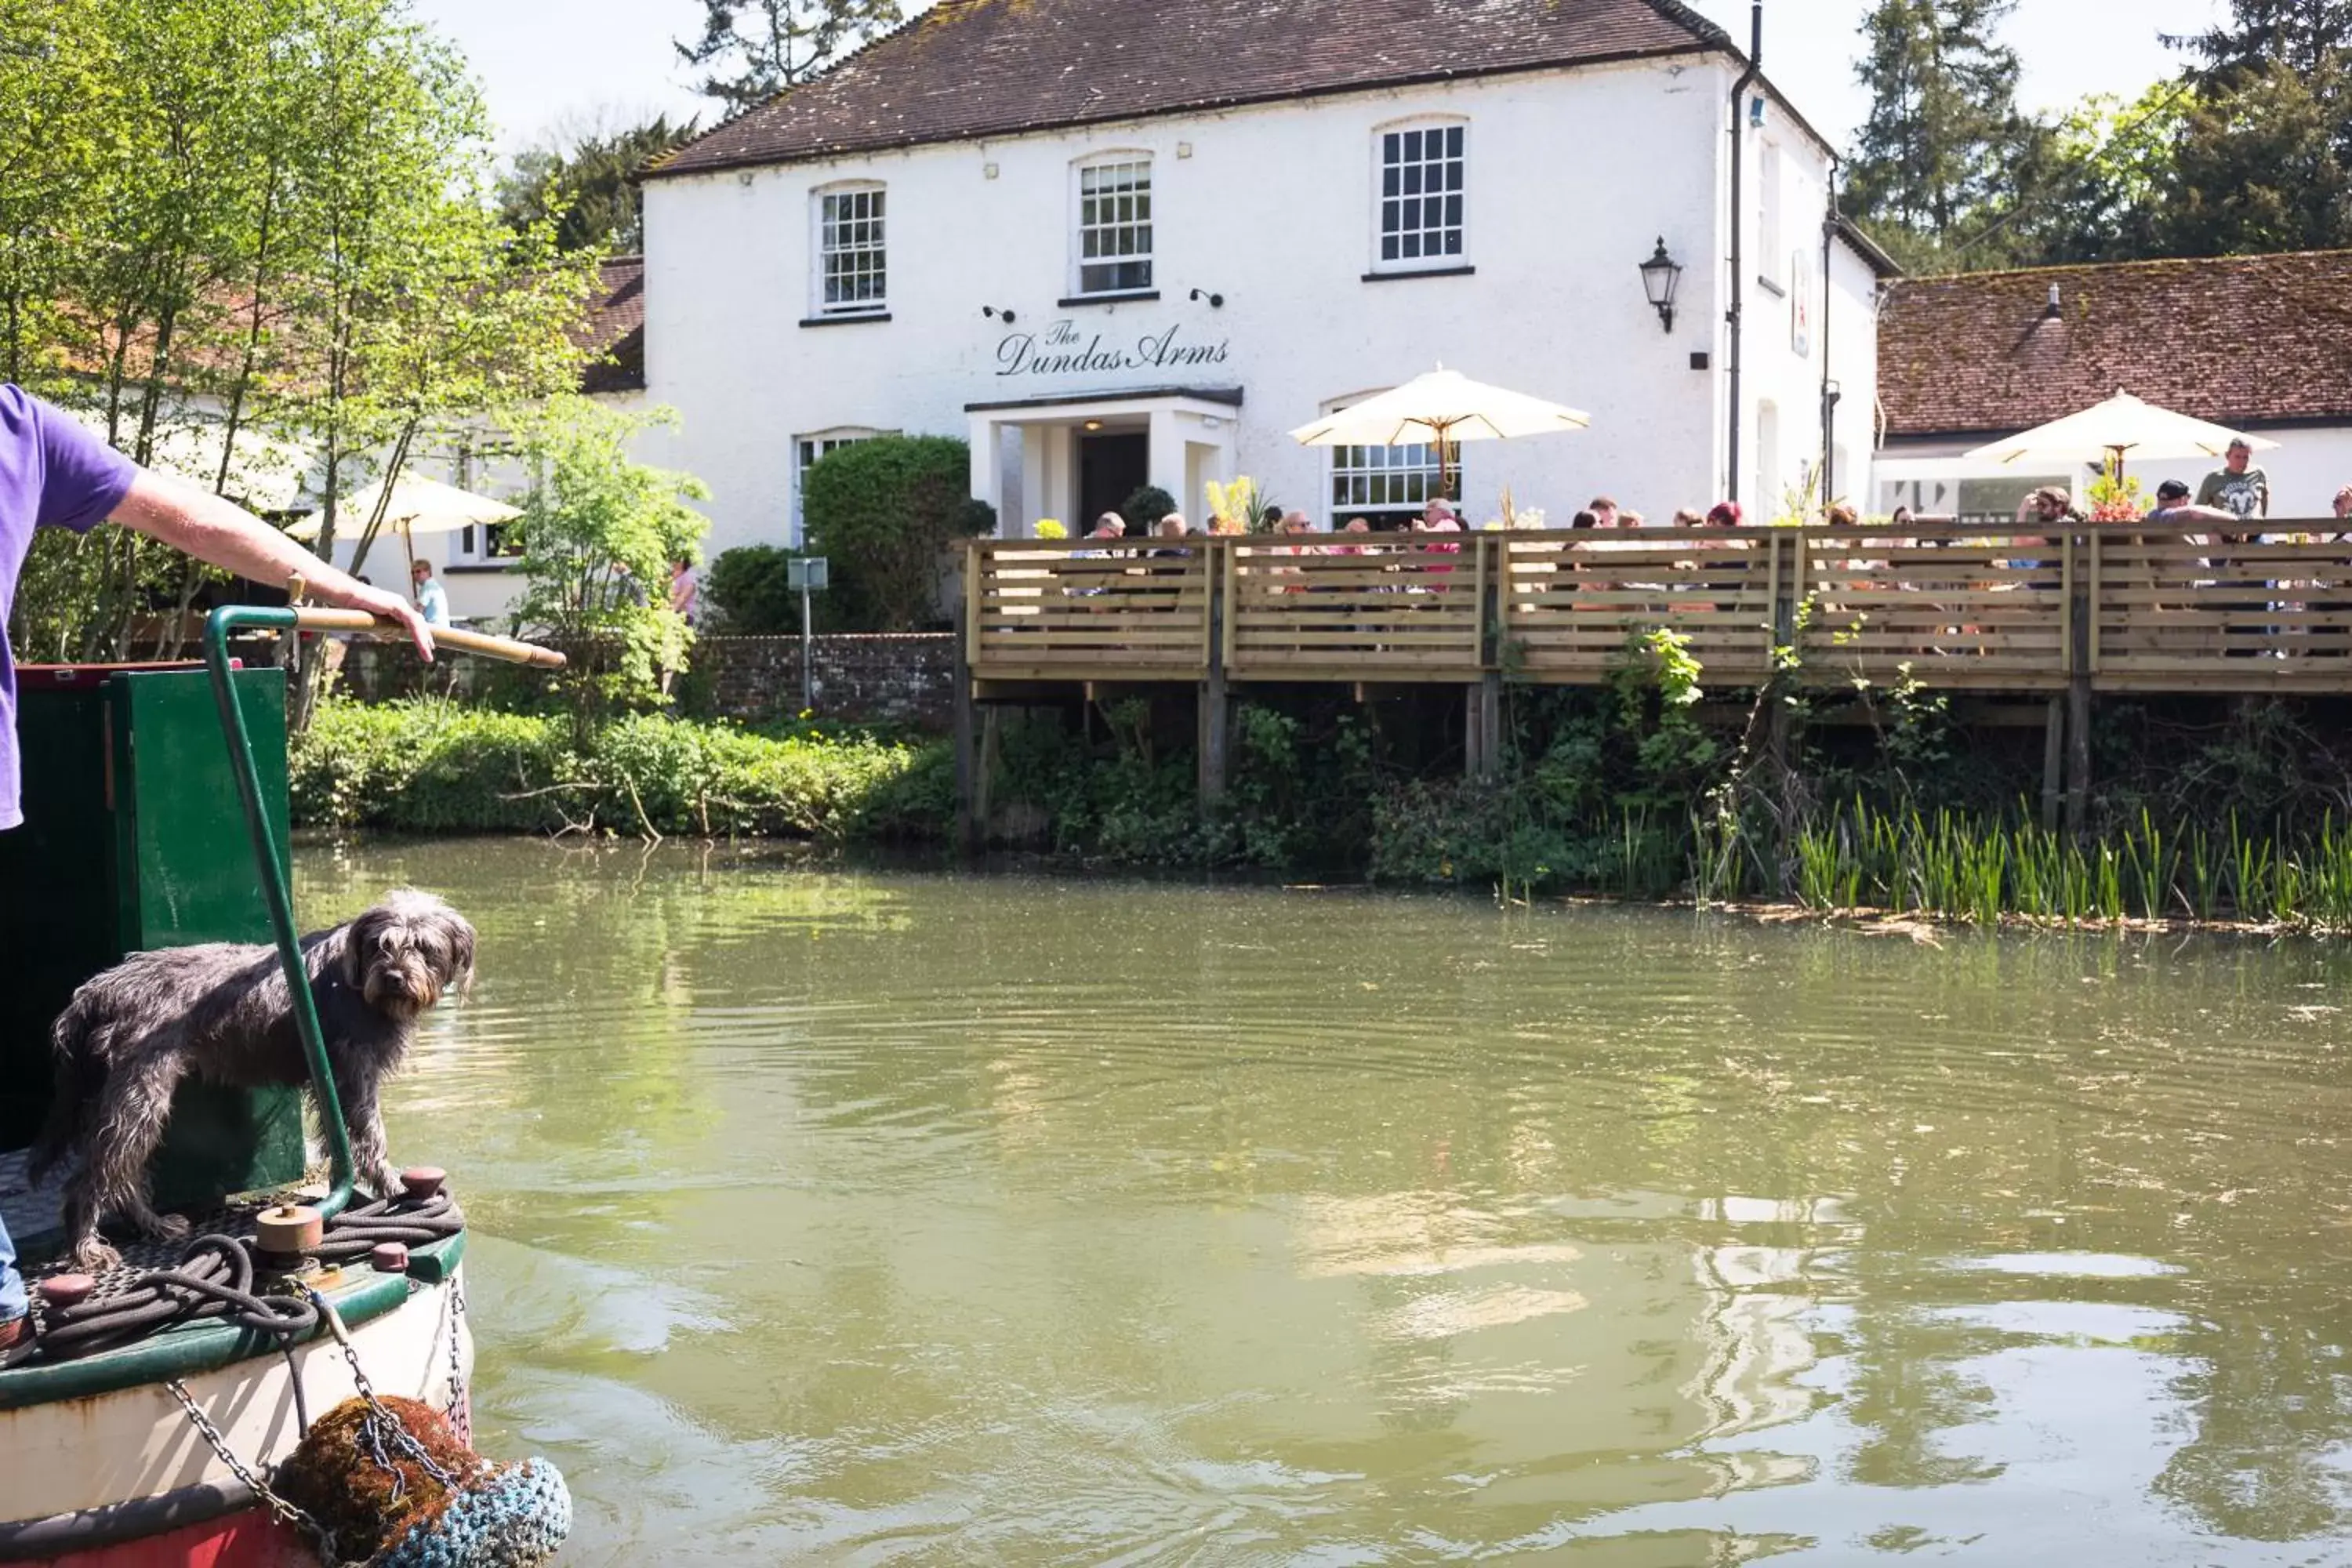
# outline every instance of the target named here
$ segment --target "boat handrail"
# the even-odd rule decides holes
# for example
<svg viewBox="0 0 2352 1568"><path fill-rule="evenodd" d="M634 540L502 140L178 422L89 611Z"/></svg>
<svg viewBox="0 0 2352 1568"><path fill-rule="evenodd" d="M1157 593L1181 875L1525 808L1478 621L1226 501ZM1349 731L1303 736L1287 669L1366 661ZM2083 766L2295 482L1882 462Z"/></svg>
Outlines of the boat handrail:
<svg viewBox="0 0 2352 1568"><path fill-rule="evenodd" d="M248 729L231 679L228 637L238 628L406 637L399 623L362 612L313 607L225 605L210 612L204 637L205 656L257 862L257 868L331 1162L331 1189L316 1208L330 1219L348 1206L357 1182L352 1152L299 947L283 854L266 808ZM563 654L527 643L448 628L435 628L436 645L458 651L552 668L563 668Z"/></svg>

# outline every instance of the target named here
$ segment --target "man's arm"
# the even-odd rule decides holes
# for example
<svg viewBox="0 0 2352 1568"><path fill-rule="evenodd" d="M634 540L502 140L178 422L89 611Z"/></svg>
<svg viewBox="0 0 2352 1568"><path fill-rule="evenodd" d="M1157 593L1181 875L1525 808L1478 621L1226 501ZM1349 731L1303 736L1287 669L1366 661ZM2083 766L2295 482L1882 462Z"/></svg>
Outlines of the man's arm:
<svg viewBox="0 0 2352 1568"><path fill-rule="evenodd" d="M142 469L112 517L114 522L160 541L211 564L260 583L284 584L299 575L312 597L323 603L368 612L403 624L424 658L433 658L432 634L419 611L402 597L361 583L325 562L280 531L223 498L170 476Z"/></svg>

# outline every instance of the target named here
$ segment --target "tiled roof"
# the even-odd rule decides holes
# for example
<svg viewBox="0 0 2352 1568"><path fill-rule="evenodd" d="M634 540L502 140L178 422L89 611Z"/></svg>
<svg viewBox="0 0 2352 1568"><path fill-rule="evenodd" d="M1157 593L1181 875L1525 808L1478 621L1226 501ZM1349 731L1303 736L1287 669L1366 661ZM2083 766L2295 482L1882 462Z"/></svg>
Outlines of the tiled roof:
<svg viewBox="0 0 2352 1568"><path fill-rule="evenodd" d="M654 165L650 178L1046 129L1424 81L1729 47L1726 34L1675 0L943 0L817 78L724 123Z"/></svg>
<svg viewBox="0 0 2352 1568"><path fill-rule="evenodd" d="M600 289L589 303L588 313L574 340L592 356L582 375L582 392L593 395L645 389L645 326L644 259L635 256L612 258L602 263Z"/></svg>
<svg viewBox="0 0 2352 1568"><path fill-rule="evenodd" d="M2042 268L1898 280L1888 285L1878 330L1878 388L1888 437L2010 433L2071 414L2123 391L2179 412L2230 426L2280 420L2352 419L2352 250ZM2056 314L2048 309L2052 286L2059 290Z"/></svg>

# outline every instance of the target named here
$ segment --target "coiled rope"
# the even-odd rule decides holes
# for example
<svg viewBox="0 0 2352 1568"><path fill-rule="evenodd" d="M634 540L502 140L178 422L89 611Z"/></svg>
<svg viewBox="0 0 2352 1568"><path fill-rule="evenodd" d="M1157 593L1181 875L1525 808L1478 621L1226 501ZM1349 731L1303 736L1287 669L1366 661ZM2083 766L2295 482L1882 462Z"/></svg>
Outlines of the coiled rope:
<svg viewBox="0 0 2352 1568"><path fill-rule="evenodd" d="M251 1239L208 1233L190 1240L174 1268L139 1274L126 1288L66 1308L44 1308L37 1340L43 1358L69 1359L120 1348L182 1323L216 1318L271 1338L284 1350L310 1336L320 1325L319 1312L301 1293L256 1293L252 1288L260 1260ZM397 1241L415 1247L444 1240L464 1230L464 1216L449 1193L443 1191L425 1199L388 1198L347 1211L327 1225L323 1242L310 1255L330 1266L363 1260L380 1242Z"/></svg>
<svg viewBox="0 0 2352 1568"><path fill-rule="evenodd" d="M220 1318L288 1345L317 1330L320 1316L309 1300L298 1295L254 1293L255 1258L246 1239L209 1233L190 1240L175 1268L142 1274L121 1291L45 1313L38 1340L43 1355L61 1360L119 1348L184 1321Z"/></svg>

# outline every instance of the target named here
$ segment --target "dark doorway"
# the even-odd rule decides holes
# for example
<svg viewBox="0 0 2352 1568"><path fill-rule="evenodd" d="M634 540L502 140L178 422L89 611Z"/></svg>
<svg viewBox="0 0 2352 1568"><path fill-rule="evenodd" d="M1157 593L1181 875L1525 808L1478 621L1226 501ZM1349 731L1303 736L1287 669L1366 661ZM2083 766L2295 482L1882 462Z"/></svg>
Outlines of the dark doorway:
<svg viewBox="0 0 2352 1568"><path fill-rule="evenodd" d="M1150 437L1145 432L1088 434L1081 437L1078 453L1080 515L1071 529L1073 536L1092 531L1096 519L1107 511L1118 511L1134 492L1149 481ZM1130 532L1139 532L1130 519Z"/></svg>

